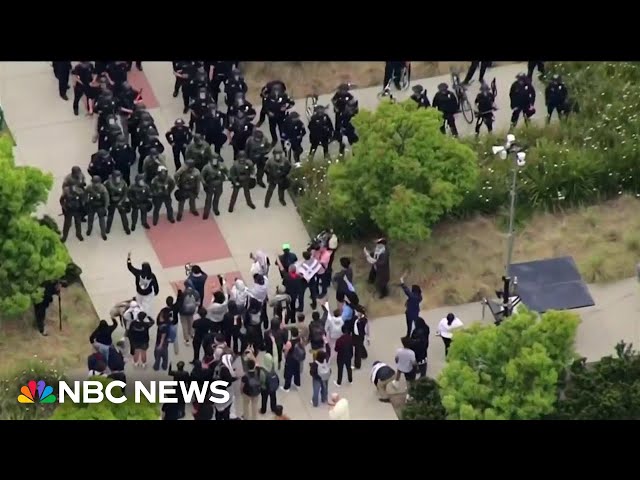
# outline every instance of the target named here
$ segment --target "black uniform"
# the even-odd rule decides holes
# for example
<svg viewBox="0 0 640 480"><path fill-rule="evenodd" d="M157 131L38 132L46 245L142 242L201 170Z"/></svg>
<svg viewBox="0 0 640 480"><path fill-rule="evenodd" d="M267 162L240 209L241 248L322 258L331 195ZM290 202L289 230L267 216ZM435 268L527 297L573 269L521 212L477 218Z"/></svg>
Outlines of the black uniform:
<svg viewBox="0 0 640 480"><path fill-rule="evenodd" d="M344 110L338 118L340 123L336 123L337 138L340 143L339 153L343 156L346 146L343 140L345 136L350 146L352 146L360 140L352 123L352 119L359 111L357 102L353 97L347 105Z"/></svg>
<svg viewBox="0 0 640 480"><path fill-rule="evenodd" d="M494 119L493 111L495 110L494 103L495 100L493 94L488 90L482 91L476 96L475 103L477 110L477 117L475 129L476 135L479 134L482 124L486 125L488 132L491 133Z"/></svg>
<svg viewBox="0 0 640 480"><path fill-rule="evenodd" d="M291 170L291 164L288 159L285 159L283 153L279 150L275 150L273 154L274 158L269 159L266 165L266 172L269 185L265 197L265 208L268 208L270 203L271 198L276 187L278 190L278 197L280 202L284 207L286 204L284 194L289 185L289 181L288 176Z"/></svg>
<svg viewBox="0 0 640 480"><path fill-rule="evenodd" d="M185 158L186 148L193 138L193 134L183 122L181 123L176 123L166 134L166 138L172 148L175 167L176 171L180 168L181 164L180 157Z"/></svg>
<svg viewBox="0 0 640 480"><path fill-rule="evenodd" d="M92 183L85 189L85 209L88 215L87 222L88 223L86 235L90 236L92 231L94 219L96 215L98 216L99 226L103 240L107 240L105 218L109 204L109 195L107 190L98 177L93 176Z"/></svg>
<svg viewBox="0 0 640 480"><path fill-rule="evenodd" d="M536 93L534 87L525 79L518 79L512 85L510 91L510 98L512 113L511 121L512 127L516 126L521 112L522 113L526 124L535 112L533 107L535 103Z"/></svg>
<svg viewBox="0 0 640 480"><path fill-rule="evenodd" d="M147 217L148 212L152 210L152 200L150 186L145 182L143 174L137 175L134 183L130 188L128 194L132 209L131 220L131 231L135 230L139 214L140 216L142 226L146 229L151 228L148 224Z"/></svg>
<svg viewBox="0 0 640 480"><path fill-rule="evenodd" d="M285 92L273 91L263 104L268 116L269 128L272 139L274 146L282 135L283 125L287 112L295 103Z"/></svg>
<svg viewBox="0 0 640 480"><path fill-rule="evenodd" d="M225 87L225 103L229 108L234 102L238 93L246 94L248 90L247 84L242 76L236 78L232 77L226 79L224 83Z"/></svg>
<svg viewBox="0 0 640 480"><path fill-rule="evenodd" d="M256 111L251 103L246 100L245 98L240 96L234 103L231 107L229 107L226 114L227 128L231 130L234 122L240 112L251 122L255 119Z"/></svg>
<svg viewBox="0 0 640 480"><path fill-rule="evenodd" d="M266 102L270 95L273 90L277 89L284 93L286 90L286 85L282 81L278 80L273 80L264 85L261 91L262 106L257 127L261 126L266 118L267 111L266 108Z"/></svg>
<svg viewBox="0 0 640 480"><path fill-rule="evenodd" d="M123 132L127 141L129 140L129 120L135 110L135 106L140 94L140 92L134 89L126 82L121 88L117 97L118 105L120 111L121 125L123 129Z"/></svg>
<svg viewBox="0 0 640 480"><path fill-rule="evenodd" d="M144 161L147 156L149 156L150 150L155 149L160 155L165 151L164 147L157 136L153 135L149 135L144 138L142 143L139 148L138 173L142 173L144 166Z"/></svg>
<svg viewBox="0 0 640 480"><path fill-rule="evenodd" d="M252 201L250 193L250 184L254 171L254 167L251 161L247 159L246 155L242 151L238 156L230 170L229 175L229 179L232 185L232 193L228 211L233 212L239 191L242 187L247 204L251 209L255 209L255 206Z"/></svg>
<svg viewBox="0 0 640 480"><path fill-rule="evenodd" d="M227 136L225 132L225 127L227 124L227 116L219 111L210 104L202 120L202 133L206 142L213 146L216 153L220 153L223 145L227 142Z"/></svg>
<svg viewBox="0 0 640 480"><path fill-rule="evenodd" d="M234 62L224 61L215 61L213 63L214 71L210 83L210 87L211 95L217 104L220 91L220 85L225 82L230 75L231 71L234 67Z"/></svg>
<svg viewBox="0 0 640 480"><path fill-rule="evenodd" d="M110 154L114 161L114 169L120 171L126 184L130 186L130 168L136 160L136 156L132 147L122 138L121 138L111 147Z"/></svg>
<svg viewBox="0 0 640 480"><path fill-rule="evenodd" d="M117 175L118 171L114 171L114 174L105 182L105 186L109 194L109 205L107 211L107 218L106 233L110 233L116 208L121 218L123 228L126 234L130 234L129 224L127 214L129 210L128 193L128 187L121 175Z"/></svg>
<svg viewBox="0 0 640 480"><path fill-rule="evenodd" d="M131 145L135 153L140 143L140 137L138 133L138 129L140 125L143 120L149 124L154 124L154 121L151 115L144 107L139 104L134 109L133 114L129 117L128 122L128 131L130 135Z"/></svg>
<svg viewBox="0 0 640 480"><path fill-rule="evenodd" d="M203 215L204 220L208 219L209 214L212 209L215 215L219 215L219 201L223 191L223 183L228 177L228 171L220 161L213 160L213 161L206 164L201 173L201 178L205 194L205 205Z"/></svg>
<svg viewBox="0 0 640 480"><path fill-rule="evenodd" d="M568 92L565 84L561 81L553 79L547 86L545 90L545 101L547 108L548 117L547 118L547 122L549 122L554 111L557 110L559 118L560 117L569 113L569 109L567 105L567 100Z"/></svg>
<svg viewBox="0 0 640 480"><path fill-rule="evenodd" d="M188 110L189 104L190 94L188 86L190 79L195 73L195 67L193 62L189 61L177 61L173 62L173 69L175 76L175 82L173 96L177 97L180 90L182 90L182 97L184 110Z"/></svg>
<svg viewBox="0 0 640 480"><path fill-rule="evenodd" d="M97 176L100 177L101 181L105 183L115 168L115 164L113 159L107 151L103 150L100 150L92 155L87 171L91 177Z"/></svg>
<svg viewBox="0 0 640 480"><path fill-rule="evenodd" d="M491 64L493 62L487 61L472 61L468 71L462 83L465 84L469 84L479 65L480 67L479 80L481 83L484 82L484 76L487 69Z"/></svg>
<svg viewBox="0 0 640 480"><path fill-rule="evenodd" d="M60 61L58 62L53 62L53 69L56 79L58 79L58 84L59 94L62 99L68 100L66 93L69 88L69 76L72 69L72 64L68 61Z"/></svg>
<svg viewBox="0 0 640 480"><path fill-rule="evenodd" d="M195 125L195 133L204 134L204 128L203 119L208 110L208 106L212 101L212 99L208 92L201 88L196 98L192 99L189 106L191 113L189 124L189 129L193 131Z"/></svg>
<svg viewBox="0 0 640 480"><path fill-rule="evenodd" d="M445 125L448 124L453 136L457 137L458 133L455 121L455 115L458 110L458 101L454 93L448 90L444 91L438 91L435 95L432 102L432 106L442 112L443 116L443 122L440 130L444 135L445 131Z"/></svg>
<svg viewBox="0 0 640 480"><path fill-rule="evenodd" d="M329 158L328 144L334 134L334 128L330 118L324 111L320 111L313 114L309 121L309 126L308 124L310 139L310 158L313 159L318 145L322 145L325 158Z"/></svg>
<svg viewBox="0 0 640 480"><path fill-rule="evenodd" d="M431 104L428 98L426 90L423 90L418 93L419 92L414 92L410 97L418 106L418 108L426 108L431 107Z"/></svg>
<svg viewBox="0 0 640 480"><path fill-rule="evenodd" d="M353 95L345 88L343 89L339 89L334 95L331 100L334 109L335 117L335 126L336 124L335 134L336 140L340 141L341 140L340 136L341 132L340 131L342 124L341 116L344 114L346 109L349 102L354 99Z"/></svg>
<svg viewBox="0 0 640 480"><path fill-rule="evenodd" d="M78 115L79 103L80 99L85 96L87 100L87 110L89 110L89 101L93 96L91 84L94 78L95 72L93 64L90 62L81 62L74 67L72 71L73 74L76 78L76 82L74 86L74 91L73 110L75 115Z"/></svg>
<svg viewBox="0 0 640 480"><path fill-rule="evenodd" d="M83 241L82 230L81 224L83 215L83 210L84 188L75 184L64 188L62 196L60 198L60 203L64 217L64 222L61 241L65 243L73 220L75 227L76 237L81 241Z"/></svg>
<svg viewBox="0 0 640 480"><path fill-rule="evenodd" d="M254 129L254 125L243 115L236 117L236 118L231 126L231 132L232 134L231 143L234 153L234 159L236 159L239 152L245 149L246 142L251 135Z"/></svg>
<svg viewBox="0 0 640 480"><path fill-rule="evenodd" d="M296 112L293 112L285 117L282 127L282 138L289 143L291 152L293 152L293 157L295 162L299 164L301 155L303 151L302 144L303 139L307 132L305 126L300 117Z"/></svg>
<svg viewBox="0 0 640 480"><path fill-rule="evenodd" d="M392 77L396 88L400 90L401 86L400 84L402 69L404 68L405 62L403 61L391 61L389 62L385 62L385 69L383 82L383 86L387 86Z"/></svg>
<svg viewBox="0 0 640 480"><path fill-rule="evenodd" d="M200 170L194 167L195 163L193 159L188 159L185 163L175 174L175 181L177 189L175 195L178 202L177 221L180 222L182 218L185 201L189 201L190 212L197 217L199 214L196 208L195 201L198 196L200 187L201 177Z"/></svg>
<svg viewBox="0 0 640 480"><path fill-rule="evenodd" d="M263 132L255 128L252 134L246 142L244 150L248 157L256 168L256 178L257 184L264 188L267 188L263 181L267 160L267 156L273 145L269 143L269 141L264 138Z"/></svg>
<svg viewBox="0 0 640 480"><path fill-rule="evenodd" d="M533 72L537 66L540 76L544 76L545 72L544 62L540 61L528 61L528 71L527 76L529 80L531 80L533 75Z"/></svg>
<svg viewBox="0 0 640 480"><path fill-rule="evenodd" d="M107 72L107 68L110 63L112 63L113 62L105 61L96 61L94 62L95 66L95 71L96 75L101 75Z"/></svg>
<svg viewBox="0 0 640 480"><path fill-rule="evenodd" d="M114 62L110 62L107 66L106 72L113 83L114 92L119 93L123 83L127 81L127 77L128 67L127 62L123 61L116 61Z"/></svg>

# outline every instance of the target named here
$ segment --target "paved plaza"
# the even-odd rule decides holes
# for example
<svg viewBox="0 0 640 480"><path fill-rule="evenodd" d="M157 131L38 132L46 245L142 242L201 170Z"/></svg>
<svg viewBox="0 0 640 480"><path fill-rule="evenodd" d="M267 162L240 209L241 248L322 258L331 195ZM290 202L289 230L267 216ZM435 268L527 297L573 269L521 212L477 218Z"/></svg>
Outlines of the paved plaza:
<svg viewBox="0 0 640 480"><path fill-rule="evenodd" d="M126 269L127 252L131 252L134 266L146 261L150 263L158 279L160 292L153 307L158 311L167 295L173 295L184 279L184 263L198 263L209 274L208 297L217 286L216 274L224 275L229 282L237 278L250 278L249 252L261 249L274 259L283 243L289 243L298 255L306 248L309 238L291 200L285 208L274 200L268 210L263 207L265 190L257 186L251 193L257 210L249 210L241 195L232 215L226 212L231 189L226 184L218 217L212 216L206 221L186 213L181 223L170 224L163 215L158 226L146 231L140 227L130 235L125 234L117 218L106 242L96 232L81 243L71 234L67 243L72 258L83 270L82 280L99 316L106 319L113 304L135 295L134 278ZM80 116L73 116L71 104L58 98L56 82L50 64L46 62L0 62L0 97L7 121L17 143L16 160L18 164L35 166L53 174L54 185L47 204L42 206L39 213L51 215L62 225L58 200L63 178L75 164L86 170L90 157L98 147L90 141L96 119L85 117L81 102ZM620 338L640 345L636 281L629 280L604 287L595 287L591 290L598 306L583 310L583 322L578 333L578 350L593 360L609 353ZM369 379L369 368L373 360L391 362L405 328L404 317L373 318L370 353L362 371L355 371L354 384L338 389L350 402L352 419L397 419L391 405L378 402ZM144 72L132 71L129 80L137 89L142 88L144 100L154 118L164 144L169 172L173 173L171 150L163 136L177 118L189 119L182 112L182 99L172 97L174 79L170 62L144 62ZM294 419L328 419L327 407L314 408L310 405L311 385L308 369L305 365L300 392L278 393L278 402L284 405L286 413ZM481 319L481 308L478 303L423 312L432 331L429 373L435 375L442 367L444 353L440 340L433 334L438 321L451 309L467 323ZM497 79L498 93L495 129L507 128L509 121L508 90L518 72L526 69L526 64L512 64L488 70L486 80ZM378 101L379 86L354 91L362 109L374 109ZM412 82L422 84L433 98L438 83L450 81L447 75ZM473 133L473 124L469 126L459 114L457 124L461 135ZM543 119L544 96L538 84L537 116ZM192 348L181 345L181 354L171 360L191 360ZM232 163L232 149L227 144L221 153L228 168ZM270 273L270 291L281 282L275 266ZM298 99L295 109L304 117L304 99ZM469 98L474 99L478 89L477 81L469 88ZM320 103L329 104L331 95L322 95ZM429 293L425 292L424 308L429 306ZM202 212L204 199L202 194L197 204ZM410 91L397 95L401 100L409 95ZM127 370L130 377L135 378L134 370Z"/></svg>

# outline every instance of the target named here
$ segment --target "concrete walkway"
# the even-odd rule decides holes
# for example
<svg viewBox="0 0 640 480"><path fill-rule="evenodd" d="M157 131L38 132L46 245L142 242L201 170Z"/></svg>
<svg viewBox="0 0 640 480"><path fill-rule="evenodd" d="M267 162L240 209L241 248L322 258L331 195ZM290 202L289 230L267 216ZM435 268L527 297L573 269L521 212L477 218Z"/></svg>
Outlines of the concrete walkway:
<svg viewBox="0 0 640 480"><path fill-rule="evenodd" d="M219 273L231 280L238 276L249 278L249 252L262 249L273 259L284 242L291 244L293 251L300 253L307 245L308 235L292 203L284 208L275 200L269 210L263 209L264 190L258 187L251 192L258 209L251 211L240 197L233 215L221 208L221 216L210 219L205 226L200 218L192 218L187 212L183 223L170 225L163 219L155 232L139 229L129 236L125 235L117 217L107 242L101 240L97 233L80 243L71 234L67 245L74 260L83 270L83 282L100 317L105 319L114 303L132 297L135 292L133 280L125 266L127 252L131 251L134 264L148 261L157 275L161 292L155 303L156 312L164 303L164 298L175 293L175 284L184 281L183 263L195 260L212 278ZM35 166L53 174L54 185L47 204L42 206L39 213L48 214L62 223L58 201L64 176L76 165L86 168L97 146L90 141L95 121L84 116L81 103L80 117L73 116L71 101L63 102L57 95L57 84L50 66L47 62L2 62L0 66L0 93L7 122L17 142L16 159L18 164ZM368 378L369 368L373 359L392 359L400 332L393 321L377 319L369 357L362 372L356 372L353 386L341 387L350 401L353 419L396 419L392 408L377 401ZM157 100L158 107L151 110L162 139L176 118L183 118L181 97L172 98L174 80L170 62L145 62L143 80L147 94ZM287 413L294 419L327 419L326 408L313 409L309 404L311 389L307 370L305 367L302 392L278 395ZM526 68L523 63L494 68L486 74L487 81L497 77L499 110L496 114L496 129L507 128L509 120L508 90L516 74ZM362 109L373 109L378 104L379 86L354 91ZM202 256L193 259L191 247L184 238L204 228L199 238L211 240ZM450 83L449 75L412 82L423 84L432 99L438 84L444 81ZM459 114L458 125L461 134L473 133L473 125L468 125ZM228 167L232 162L232 150L227 144L221 152ZM176 256L168 256L164 253L167 244L184 251ZM190 350L183 346L181 354L172 361L191 359ZM270 277L271 291L279 282L279 275L273 268ZM173 173L173 163L170 148L166 144L168 169ZM228 205L230 190L226 185L220 206ZM469 98L474 99L479 85L477 81L469 88ZM296 109L304 117L304 99L298 99ZM136 71L129 80L136 85L142 75ZM536 108L543 112L543 98L539 93ZM326 104L330 102L331 94L321 96L320 102ZM400 100L410 95L410 91L397 94ZM201 195L197 207L202 208L204 200Z"/></svg>

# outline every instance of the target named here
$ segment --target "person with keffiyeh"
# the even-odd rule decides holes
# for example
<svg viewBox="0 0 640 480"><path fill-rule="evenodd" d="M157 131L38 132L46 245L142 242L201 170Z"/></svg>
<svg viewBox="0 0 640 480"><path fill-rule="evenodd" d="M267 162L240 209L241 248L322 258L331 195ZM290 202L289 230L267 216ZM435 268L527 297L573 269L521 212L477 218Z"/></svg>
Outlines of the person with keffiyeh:
<svg viewBox="0 0 640 480"><path fill-rule="evenodd" d="M250 253L250 258L253 262L250 270L252 275L259 274L263 276L268 276L270 265L270 261L266 254L262 250L258 250L254 253Z"/></svg>
<svg viewBox="0 0 640 480"><path fill-rule="evenodd" d="M371 266L368 280L370 284L374 284L379 294L380 299L384 298L389 294L388 285L390 277L389 252L387 246L387 241L383 237L377 240L374 252L371 254L365 246L364 251L367 261Z"/></svg>

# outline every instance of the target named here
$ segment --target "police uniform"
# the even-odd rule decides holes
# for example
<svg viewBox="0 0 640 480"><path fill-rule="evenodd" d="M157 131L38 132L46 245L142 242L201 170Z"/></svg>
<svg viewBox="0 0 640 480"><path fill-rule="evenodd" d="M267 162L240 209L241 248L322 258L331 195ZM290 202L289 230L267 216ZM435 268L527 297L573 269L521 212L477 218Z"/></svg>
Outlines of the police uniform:
<svg viewBox="0 0 640 480"><path fill-rule="evenodd" d="M198 96L192 100L189 107L191 112L189 123L189 129L198 133L203 134L203 124L202 120L205 114L207 113L209 104L212 100L210 95L202 89L198 92Z"/></svg>
<svg viewBox="0 0 640 480"><path fill-rule="evenodd" d="M182 91L183 108L188 111L190 94L188 86L191 77L195 72L195 67L192 61L177 61L173 62L172 61L175 78L174 92L173 90L173 97L177 97L180 90Z"/></svg>
<svg viewBox="0 0 640 480"><path fill-rule="evenodd" d="M321 111L316 111L309 120L310 150L310 157L312 160L319 145L322 145L325 158L329 158L328 144L334 133L333 125L330 118L323 110Z"/></svg>
<svg viewBox="0 0 640 480"><path fill-rule="evenodd" d="M225 115L217 110L213 110L210 105L207 112L206 112L202 121L202 128L205 141L214 147L215 152L219 154L221 151L222 147L227 140L227 136L225 132L225 126L227 122Z"/></svg>
<svg viewBox="0 0 640 480"><path fill-rule="evenodd" d="M159 139L156 135L150 135L143 139L143 143L139 147L139 173L143 172L144 166L144 159L149 156L150 152L155 149L159 155L163 153L165 149ZM163 157L163 164L167 165L166 164Z"/></svg>
<svg viewBox="0 0 640 480"><path fill-rule="evenodd" d="M83 214L83 200L85 193L83 188L78 183L72 183L63 188L63 193L60 199L60 204L62 208L64 219L61 241L65 243L73 220L76 236L78 240L83 241L81 221Z"/></svg>
<svg viewBox="0 0 640 480"><path fill-rule="evenodd" d="M239 191L242 187L247 204L250 208L255 209L255 205L253 204L250 193L250 185L254 170L254 165L247 157L244 151L239 151L236 159L229 173L229 178L232 184L232 193L228 211L233 212Z"/></svg>
<svg viewBox="0 0 640 480"><path fill-rule="evenodd" d="M88 223L86 235L90 237L95 217L97 214L101 235L103 240L107 240L105 218L109 204L109 193L98 177L94 177L90 185L85 189L85 209L88 215Z"/></svg>
<svg viewBox="0 0 640 480"><path fill-rule="evenodd" d="M266 192L265 199L265 208L269 207L270 201L273 193L276 187L278 188L278 196L280 203L286 207L286 203L284 195L289 183L288 176L291 170L291 164L284 156L283 152L279 150L274 150L273 157L267 161L266 168L267 178L269 185Z"/></svg>
<svg viewBox="0 0 640 480"><path fill-rule="evenodd" d="M132 147L122 138L115 141L115 143L109 152L114 161L114 169L120 171L126 184L130 186L130 169L136 159L135 153Z"/></svg>
<svg viewBox="0 0 640 480"><path fill-rule="evenodd" d="M439 89L439 91L435 94L432 102L432 106L442 112L443 116L443 122L440 131L444 134L446 130L444 125L448 124L452 134L455 137L459 136L455 121L455 115L458 111L458 100L453 92L449 91L448 88L443 90Z"/></svg>
<svg viewBox="0 0 640 480"><path fill-rule="evenodd" d="M412 88L413 92L410 97L418 106L418 108L427 108L432 106L429 100L427 95L427 91L420 85L416 85Z"/></svg>
<svg viewBox="0 0 640 480"><path fill-rule="evenodd" d="M338 132L337 136L340 143L339 152L343 156L346 146L343 140L345 136L350 146L352 146L360 140L356 132L356 130L352 123L352 119L359 111L357 102L353 97L348 103L341 115L339 117L340 123L336 123L336 129Z"/></svg>
<svg viewBox="0 0 640 480"><path fill-rule="evenodd" d="M194 159L195 167L202 170L207 163L214 157L209 144L203 140L199 134L196 134L193 142L188 147L186 151L185 159Z"/></svg>
<svg viewBox="0 0 640 480"><path fill-rule="evenodd" d="M199 193L201 177L199 169L195 168L193 159L189 159L175 174L175 183L177 187L176 195L178 202L177 221L180 222L182 218L185 202L188 198L190 211L193 215L198 216L195 201Z"/></svg>
<svg viewBox="0 0 640 480"><path fill-rule="evenodd" d="M528 123L530 118L535 112L533 105L535 105L536 93L533 86L526 78L523 74L519 74L516 80L512 85L510 91L510 101L512 112L511 123L512 127L516 126L521 113L522 113L526 124Z"/></svg>
<svg viewBox="0 0 640 480"><path fill-rule="evenodd" d="M260 94L262 101L262 105L259 120L256 126L260 127L263 123L266 118L267 111L267 107L266 103L272 91L277 88L284 93L286 92L286 85L280 80L275 80L266 83L263 87Z"/></svg>
<svg viewBox="0 0 640 480"><path fill-rule="evenodd" d="M203 219L208 219L209 214L212 209L216 216L220 214L219 209L219 201L223 191L223 183L228 177L228 171L220 161L214 161L212 162L208 162L202 170L201 175L202 184L205 191L205 205L203 215Z"/></svg>
<svg viewBox="0 0 640 480"><path fill-rule="evenodd" d="M239 152L244 150L246 144L254 129L254 125L242 114L234 120L231 126L231 131L232 135L231 139L231 143L234 153L234 159L236 159Z"/></svg>
<svg viewBox="0 0 640 480"><path fill-rule="evenodd" d="M160 167L166 168L166 163L164 157L158 153L153 149L148 156L144 158L143 165L143 171L145 180L147 184L151 185L152 181L155 177L159 171Z"/></svg>
<svg viewBox="0 0 640 480"><path fill-rule="evenodd" d="M547 108L548 117L547 118L547 123L550 122L554 110L557 110L559 118L564 114L568 114L569 110L567 103L568 92L566 86L557 75L551 81L547 86L545 90L545 101Z"/></svg>
<svg viewBox="0 0 640 480"><path fill-rule="evenodd" d="M264 134L258 129L255 128L245 145L245 152L250 161L253 163L257 171L256 178L257 184L266 189L263 179L267 160L267 155L273 146L264 138Z"/></svg>
<svg viewBox="0 0 640 480"><path fill-rule="evenodd" d="M294 161L300 164L300 158L303 151L302 144L303 139L307 132L305 126L297 112L292 112L287 115L283 123L282 134L282 138L289 143L290 149L293 154Z"/></svg>
<svg viewBox="0 0 640 480"><path fill-rule="evenodd" d="M228 107L232 105L238 93L247 94L248 88L244 79L241 75L236 78L232 77L225 79L225 102Z"/></svg>
<svg viewBox="0 0 640 480"><path fill-rule="evenodd" d="M73 110L75 115L79 115L79 101L84 96L86 97L87 105L87 110L90 111L90 101L92 97L91 83L93 82L95 72L93 64L90 62L81 62L72 69L72 73L76 79L74 86L74 91Z"/></svg>
<svg viewBox="0 0 640 480"><path fill-rule="evenodd" d="M283 125L287 112L295 103L286 93L282 92L272 92L266 100L264 105L267 111L269 125L269 129L272 139L274 146L282 135Z"/></svg>
<svg viewBox="0 0 640 480"><path fill-rule="evenodd" d="M129 224L127 215L129 207L127 193L128 195L128 187L121 175L118 171L114 171L110 178L106 181L105 186L109 194L109 206L107 210L108 213L107 218L106 233L110 233L116 208L121 218L124 231L128 236L130 233Z"/></svg>
<svg viewBox="0 0 640 480"><path fill-rule="evenodd" d="M139 215L142 226L146 229L151 228L148 224L147 217L148 212L152 210L152 200L150 187L144 180L144 176L139 174L129 189L128 194L132 208L131 221L131 231L135 230L138 218Z"/></svg>
<svg viewBox="0 0 640 480"><path fill-rule="evenodd" d="M106 150L100 150L91 156L91 159L87 170L90 176L96 176L100 177L101 181L105 182L109 177L115 168L115 164L112 158Z"/></svg>
<svg viewBox="0 0 640 480"><path fill-rule="evenodd" d="M171 194L175 188L175 180L169 176L165 166L159 169L159 174L154 177L150 185L153 204L153 226L157 225L159 218L159 213L163 204L166 208L168 221L171 223L175 223L172 205Z"/></svg>
<svg viewBox="0 0 640 480"><path fill-rule="evenodd" d="M341 141L340 135L343 122L341 117L345 114L345 111L349 102L354 99L353 95L348 90L348 85L341 85L338 90L334 95L331 100L334 109L335 117L335 123L336 127L335 132L336 140Z"/></svg>
<svg viewBox="0 0 640 480"><path fill-rule="evenodd" d="M72 65L70 61L60 61L58 62L53 62L53 68L54 74L58 82L59 96L65 100L69 100L66 93L69 88L69 76L72 69Z"/></svg>
<svg viewBox="0 0 640 480"><path fill-rule="evenodd" d="M486 125L488 132L491 133L494 119L494 95L488 90L479 92L475 100L475 104L477 109L477 117L475 129L476 135L479 134L482 124Z"/></svg>
<svg viewBox="0 0 640 480"><path fill-rule="evenodd" d="M192 133L186 125L181 120L180 122L176 121L174 125L166 134L166 138L172 148L173 155L176 172L181 166L180 157L186 158L186 150L193 137Z"/></svg>
<svg viewBox="0 0 640 480"><path fill-rule="evenodd" d="M226 61L215 61L213 63L214 71L211 80L210 84L210 88L211 94L215 102L218 103L218 99L220 91L220 85L225 82L227 78L229 78L231 71L234 67L234 62Z"/></svg>

